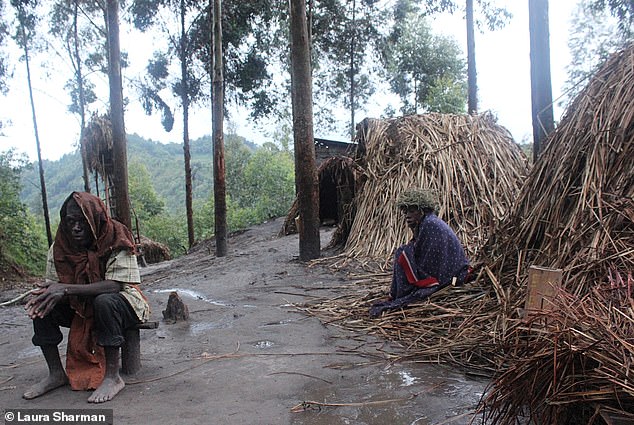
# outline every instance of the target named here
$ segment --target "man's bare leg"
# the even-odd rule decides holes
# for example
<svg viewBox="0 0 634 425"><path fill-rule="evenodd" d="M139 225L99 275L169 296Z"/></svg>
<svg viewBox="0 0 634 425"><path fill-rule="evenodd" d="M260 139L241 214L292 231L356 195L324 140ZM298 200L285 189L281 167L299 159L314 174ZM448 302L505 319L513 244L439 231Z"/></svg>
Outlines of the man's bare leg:
<svg viewBox="0 0 634 425"><path fill-rule="evenodd" d="M23 398L28 400L33 399L61 386L68 385L68 378L62 365L58 349L56 345L47 345L40 347L46 361L49 371L49 375L43 380L32 386L23 394Z"/></svg>
<svg viewBox="0 0 634 425"><path fill-rule="evenodd" d="M104 378L101 384L92 394L88 399L88 402L93 403L102 403L112 399L124 388L125 384L119 374L120 352L120 347L104 347L106 362L106 369Z"/></svg>

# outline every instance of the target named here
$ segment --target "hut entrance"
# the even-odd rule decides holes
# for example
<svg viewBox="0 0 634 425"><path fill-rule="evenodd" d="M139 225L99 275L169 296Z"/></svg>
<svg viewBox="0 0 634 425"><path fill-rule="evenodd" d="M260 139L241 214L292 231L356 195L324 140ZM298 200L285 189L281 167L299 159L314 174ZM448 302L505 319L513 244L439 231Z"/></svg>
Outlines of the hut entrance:
<svg viewBox="0 0 634 425"><path fill-rule="evenodd" d="M346 236L353 216L352 206L355 190L355 178L353 160L348 157L332 157L322 163L318 170L319 182L320 221L322 225L338 225L338 235L343 229ZM287 235L297 232L296 221L298 214L298 202L296 198L287 216L280 234Z"/></svg>
<svg viewBox="0 0 634 425"><path fill-rule="evenodd" d="M338 202L338 191L337 184L331 173L320 175L319 188L319 199L320 197L319 211L320 221L322 225L333 225L339 222L341 214L339 210L341 209Z"/></svg>
<svg viewBox="0 0 634 425"><path fill-rule="evenodd" d="M348 213L354 197L354 177L351 158L346 157L333 157L323 163L319 170L319 196L320 202L319 209L321 225L333 225L341 223Z"/></svg>

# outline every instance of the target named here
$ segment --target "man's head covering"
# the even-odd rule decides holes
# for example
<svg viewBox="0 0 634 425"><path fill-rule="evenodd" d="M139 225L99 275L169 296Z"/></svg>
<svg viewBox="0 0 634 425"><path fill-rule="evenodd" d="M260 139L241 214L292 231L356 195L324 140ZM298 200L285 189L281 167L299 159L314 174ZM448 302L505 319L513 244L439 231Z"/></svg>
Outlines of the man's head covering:
<svg viewBox="0 0 634 425"><path fill-rule="evenodd" d="M411 206L417 206L421 211L426 210L437 211L439 207L436 194L431 189L411 188L401 193L397 199L396 205L400 208L407 208Z"/></svg>
<svg viewBox="0 0 634 425"><path fill-rule="evenodd" d="M112 253L123 249L134 253L135 245L133 237L129 229L119 222L110 218L103 202L97 196L84 192L73 192L65 201L60 211L60 224L55 238L54 249L54 259L57 273L61 283L82 284L103 280L105 273L106 263ZM92 243L88 250L78 249L72 241L65 225L66 210L67 204L72 201L76 202L83 214L90 228Z"/></svg>

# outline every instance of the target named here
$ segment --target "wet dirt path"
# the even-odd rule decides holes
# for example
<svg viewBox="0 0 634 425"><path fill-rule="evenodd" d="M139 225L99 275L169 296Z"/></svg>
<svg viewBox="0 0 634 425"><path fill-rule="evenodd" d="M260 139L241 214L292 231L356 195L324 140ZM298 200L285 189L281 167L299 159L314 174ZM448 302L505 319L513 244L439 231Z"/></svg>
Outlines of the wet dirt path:
<svg viewBox="0 0 634 425"><path fill-rule="evenodd" d="M307 267L296 259L298 244L297 236L277 237L281 219L251 229L229 239L229 255L225 258L213 258L212 246L198 246L190 255L143 269L143 288L151 304L153 320L160 320L170 292L176 289L190 310L190 322L173 324L160 323L159 329L141 331L142 369L137 375L126 379L128 386L112 401L98 407L86 403L87 393L61 388L31 402L20 398L24 389L45 375L46 366L39 352L30 342L31 332L30 323L20 306L0 309L0 408L113 408L115 424L292 424L300 425L343 424L468 424L486 383L441 366L409 363L391 363L385 360L385 353L399 349L371 336L354 334L325 325L315 318L306 316L293 306L330 294L346 279L319 267ZM306 410L293 413L293 408L307 401L320 403L305 405ZM323 229L322 246L328 243L332 230Z"/></svg>

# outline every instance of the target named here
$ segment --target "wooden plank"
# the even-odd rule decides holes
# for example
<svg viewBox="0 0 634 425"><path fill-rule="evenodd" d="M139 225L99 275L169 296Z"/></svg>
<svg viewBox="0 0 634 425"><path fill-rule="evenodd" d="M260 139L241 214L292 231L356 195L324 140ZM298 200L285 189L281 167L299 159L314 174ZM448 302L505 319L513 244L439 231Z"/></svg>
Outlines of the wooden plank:
<svg viewBox="0 0 634 425"><path fill-rule="evenodd" d="M526 298L523 318L526 319L533 313L537 311L548 311L552 310L552 304L548 299L552 300L561 284L563 274L561 269L556 269L537 266L530 266L529 271L527 287L527 294Z"/></svg>
<svg viewBox="0 0 634 425"><path fill-rule="evenodd" d="M136 327L136 329L154 329L158 328L159 324L159 322L157 321L145 321L147 322L139 323Z"/></svg>

